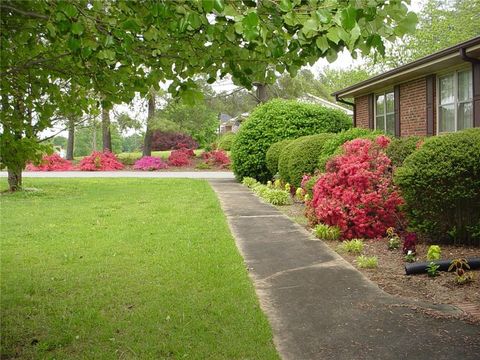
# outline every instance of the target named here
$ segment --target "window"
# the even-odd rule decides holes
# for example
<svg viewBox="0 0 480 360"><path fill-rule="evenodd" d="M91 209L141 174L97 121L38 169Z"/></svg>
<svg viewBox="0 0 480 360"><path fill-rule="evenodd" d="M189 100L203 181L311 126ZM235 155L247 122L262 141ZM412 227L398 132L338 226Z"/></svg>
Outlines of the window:
<svg viewBox="0 0 480 360"><path fill-rule="evenodd" d="M383 131L388 134L395 135L395 118L394 97L394 93L392 92L384 93L375 95L375 129Z"/></svg>
<svg viewBox="0 0 480 360"><path fill-rule="evenodd" d="M473 104L472 100L473 96L472 72L469 70L448 74L439 78L438 83L439 102L438 111L438 133L449 132L453 132L464 129L473 127Z"/></svg>

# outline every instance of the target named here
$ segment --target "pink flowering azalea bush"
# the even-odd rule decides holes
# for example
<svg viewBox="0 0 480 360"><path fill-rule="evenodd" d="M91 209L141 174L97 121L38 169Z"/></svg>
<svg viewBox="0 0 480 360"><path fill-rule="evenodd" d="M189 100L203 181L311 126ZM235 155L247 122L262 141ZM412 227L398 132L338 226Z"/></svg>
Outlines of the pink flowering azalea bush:
<svg viewBox="0 0 480 360"><path fill-rule="evenodd" d="M168 164L171 166L179 167L186 166L190 165L190 159L195 156L194 151L190 149L182 148L184 149L173 150L168 158Z"/></svg>
<svg viewBox="0 0 480 360"><path fill-rule="evenodd" d="M80 163L79 167L81 171L106 171L119 170L123 169L124 165L120 162L114 154L108 151L102 152L94 151L90 155L83 158Z"/></svg>
<svg viewBox="0 0 480 360"><path fill-rule="evenodd" d="M167 163L160 158L158 157L149 156L145 156L135 162L134 167L135 170L148 171L158 170L168 168L168 167Z"/></svg>
<svg viewBox="0 0 480 360"><path fill-rule="evenodd" d="M74 170L74 166L70 161L63 158L57 153L54 153L50 155L44 155L38 167L30 163L26 166L26 170L31 171L65 171Z"/></svg>
<svg viewBox="0 0 480 360"><path fill-rule="evenodd" d="M343 146L343 154L334 158L327 163L327 172L319 177L313 188L313 199L308 202L306 214L311 223L322 223L340 228L344 239L363 238L378 238L383 236L387 228L395 226L396 222L402 218L399 208L403 201L392 180L391 160L383 153L390 140L384 136L380 136L374 141L367 139L357 139L347 142Z"/></svg>
<svg viewBox="0 0 480 360"><path fill-rule="evenodd" d="M223 168L229 167L230 163L230 159L225 151L221 150L211 150L213 151L206 152L202 154L202 156L206 163L213 166L219 166Z"/></svg>

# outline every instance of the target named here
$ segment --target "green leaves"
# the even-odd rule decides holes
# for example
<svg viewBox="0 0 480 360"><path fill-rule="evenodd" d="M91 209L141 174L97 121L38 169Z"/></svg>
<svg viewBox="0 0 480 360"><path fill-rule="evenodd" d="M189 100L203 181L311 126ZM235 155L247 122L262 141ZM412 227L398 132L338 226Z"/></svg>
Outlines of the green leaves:
<svg viewBox="0 0 480 360"><path fill-rule="evenodd" d="M412 33L415 31L418 20L417 16L414 12L409 12L406 17L403 18L399 23L396 29L396 33L401 36L407 33Z"/></svg>
<svg viewBox="0 0 480 360"><path fill-rule="evenodd" d="M76 35L80 35L83 34L84 29L83 25L79 22L77 22L73 24L72 23L71 32Z"/></svg>
<svg viewBox="0 0 480 360"><path fill-rule="evenodd" d="M316 40L316 46L323 52L324 52L329 49L329 45L326 37L322 36L318 36Z"/></svg>
<svg viewBox="0 0 480 360"><path fill-rule="evenodd" d="M259 32L258 28L259 20L258 16L256 12L250 12L243 18L242 23L243 27L241 31L243 32L244 36L247 41L252 41L259 37Z"/></svg>
<svg viewBox="0 0 480 360"><path fill-rule="evenodd" d="M342 26L346 29L344 30L349 30L353 28L356 24L356 17L357 11L356 9L352 7L348 7L348 8L342 10L341 15L341 20Z"/></svg>
<svg viewBox="0 0 480 360"><path fill-rule="evenodd" d="M221 12L224 10L224 4L223 0L202 0L202 6L205 12L211 12L215 9L216 11L220 13Z"/></svg>

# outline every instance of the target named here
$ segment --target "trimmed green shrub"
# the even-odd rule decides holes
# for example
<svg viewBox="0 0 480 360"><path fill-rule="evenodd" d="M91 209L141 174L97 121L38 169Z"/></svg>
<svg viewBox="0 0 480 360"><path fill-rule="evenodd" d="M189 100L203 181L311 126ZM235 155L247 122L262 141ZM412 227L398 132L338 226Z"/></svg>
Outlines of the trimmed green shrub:
<svg viewBox="0 0 480 360"><path fill-rule="evenodd" d="M401 190L404 199L406 203L405 209L413 230L424 234L432 240L452 242L456 244L465 244L480 245L480 129L470 129L465 131L428 138L421 147L406 158L402 167L398 168L393 179Z"/></svg>
<svg viewBox="0 0 480 360"><path fill-rule="evenodd" d="M326 167L326 163L334 156L340 154L342 150L341 146L346 142L358 138L363 138L374 139L378 135L382 135L384 132L377 131L373 131L369 129L359 128L352 128L345 131L340 132L333 137L326 141L322 148L322 150L318 157L318 161L317 166L320 171L324 172Z"/></svg>
<svg viewBox="0 0 480 360"><path fill-rule="evenodd" d="M236 134L231 132L229 132L224 134L220 137L219 138L217 142L217 148L220 149L227 151L230 151L236 136Z"/></svg>
<svg viewBox="0 0 480 360"><path fill-rule="evenodd" d="M121 153L117 155L118 160L124 165L134 165L136 161L140 160L142 158L142 154L126 153Z"/></svg>
<svg viewBox="0 0 480 360"><path fill-rule="evenodd" d="M254 177L262 182L269 180L273 175L266 166L266 153L272 144L281 140L325 132L338 132L351 127L351 119L344 113L338 110L331 109L316 105L276 99L257 107L243 124L238 132L231 151L234 173L239 180L246 176Z"/></svg>
<svg viewBox="0 0 480 360"><path fill-rule="evenodd" d="M271 145L266 154L266 165L270 173L274 175L278 173L278 164L280 155L283 149L294 140L288 139L287 139L275 143Z"/></svg>
<svg viewBox="0 0 480 360"><path fill-rule="evenodd" d="M313 174L317 166L318 158L326 141L336 136L335 134L329 133L325 133L323 134L311 135L298 138L289 144L288 150L280 155L285 157L279 170L280 176L284 181L288 182L294 186L299 188L304 174Z"/></svg>
<svg viewBox="0 0 480 360"><path fill-rule="evenodd" d="M396 167L400 167L403 163L405 159L417 149L417 144L422 141L422 138L418 136L409 136L411 137L397 138L393 138L386 151L387 156L389 157L392 162L392 165Z"/></svg>

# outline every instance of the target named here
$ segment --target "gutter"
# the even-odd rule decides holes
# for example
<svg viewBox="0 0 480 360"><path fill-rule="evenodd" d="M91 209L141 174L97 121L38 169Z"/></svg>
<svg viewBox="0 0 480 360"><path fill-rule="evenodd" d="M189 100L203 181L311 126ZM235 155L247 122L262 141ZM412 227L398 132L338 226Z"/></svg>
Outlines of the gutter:
<svg viewBox="0 0 480 360"><path fill-rule="evenodd" d="M354 103L341 99L338 94L335 94L335 100L338 102L348 105L352 106L355 111L355 103Z"/></svg>
<svg viewBox="0 0 480 360"><path fill-rule="evenodd" d="M473 58L467 55L466 52L466 48L462 47L461 49L460 47L460 55L462 59L463 60L469 62L473 64L480 64L480 60L475 58Z"/></svg>

